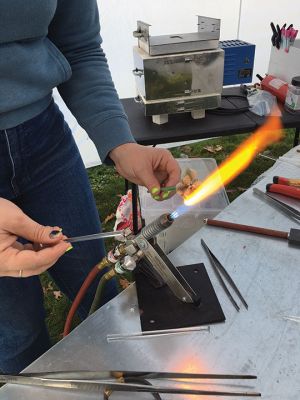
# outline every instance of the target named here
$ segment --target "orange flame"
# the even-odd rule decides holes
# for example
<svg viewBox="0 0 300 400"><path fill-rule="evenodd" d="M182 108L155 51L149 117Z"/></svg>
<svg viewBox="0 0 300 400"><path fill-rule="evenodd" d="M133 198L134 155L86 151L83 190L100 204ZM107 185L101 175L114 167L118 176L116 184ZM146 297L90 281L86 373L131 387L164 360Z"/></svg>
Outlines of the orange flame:
<svg viewBox="0 0 300 400"><path fill-rule="evenodd" d="M257 154L262 151L268 146L274 142L279 140L283 135L281 121L279 117L271 116L267 120L263 126L262 126L247 139L221 164L219 168L206 178L198 188L193 193L186 197L184 201L185 205L190 206L202 201L220 189L222 186L227 184L248 167Z"/></svg>

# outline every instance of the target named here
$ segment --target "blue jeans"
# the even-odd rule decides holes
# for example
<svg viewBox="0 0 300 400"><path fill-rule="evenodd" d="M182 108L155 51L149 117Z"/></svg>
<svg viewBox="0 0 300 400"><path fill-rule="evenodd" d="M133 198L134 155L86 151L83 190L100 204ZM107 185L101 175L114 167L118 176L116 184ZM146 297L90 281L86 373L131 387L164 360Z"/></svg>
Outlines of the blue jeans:
<svg viewBox="0 0 300 400"><path fill-rule="evenodd" d="M57 106L53 102L40 115L14 128L0 131L0 196L14 202L29 216L41 224L62 227L65 235L72 236L90 234L98 232L102 229L84 165L70 130ZM18 373L43 353L51 347L45 323L45 313L43 305L43 293L39 278L35 276L23 279L4 277L0 278L0 370L4 373ZM94 265L101 260L105 253L103 241L91 241L74 244L74 249L63 256L49 271L50 275L64 293L73 300L87 275ZM88 313L99 278L92 286L81 305L79 311L80 318L85 318ZM104 304L117 293L116 285L113 281L108 286L103 300Z"/></svg>

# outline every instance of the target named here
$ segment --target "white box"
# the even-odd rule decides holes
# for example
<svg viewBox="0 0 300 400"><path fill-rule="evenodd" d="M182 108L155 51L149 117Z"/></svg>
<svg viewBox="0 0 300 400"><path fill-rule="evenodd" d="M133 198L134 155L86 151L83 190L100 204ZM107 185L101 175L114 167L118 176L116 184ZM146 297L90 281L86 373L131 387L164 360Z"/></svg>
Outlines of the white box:
<svg viewBox="0 0 300 400"><path fill-rule="evenodd" d="M272 46L271 51L268 72L269 75L273 75L291 84L292 77L300 75L300 39L296 39L293 45L289 49L289 53L285 52L284 48L277 49L277 48Z"/></svg>
<svg viewBox="0 0 300 400"><path fill-rule="evenodd" d="M203 218L213 218L223 209L229 204L228 198L224 187L223 187L208 199L189 208L187 212L173 223L172 226L160 234L157 238L158 243L166 254L173 250L196 232L204 225ZM139 187L139 191L142 217L145 219L145 223L148 224L164 213L170 213L183 203L182 198L176 194L171 199L159 202L154 200L145 187ZM191 159L177 159L181 168L183 174L187 168L191 168L197 171L199 179L202 181L217 168L216 160L209 158L195 158Z"/></svg>

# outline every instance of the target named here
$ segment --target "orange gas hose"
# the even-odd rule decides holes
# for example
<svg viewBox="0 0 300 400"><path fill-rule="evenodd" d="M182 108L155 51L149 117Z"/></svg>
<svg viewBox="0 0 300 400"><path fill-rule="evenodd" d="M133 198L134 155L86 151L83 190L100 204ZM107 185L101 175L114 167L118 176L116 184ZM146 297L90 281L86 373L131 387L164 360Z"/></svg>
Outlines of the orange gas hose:
<svg viewBox="0 0 300 400"><path fill-rule="evenodd" d="M106 267L110 265L110 263L106 257L104 257L102 261L95 266L89 273L82 285L75 298L67 316L65 324L63 333L63 337L67 336L70 332L74 316L79 306L87 291L100 272Z"/></svg>
<svg viewBox="0 0 300 400"><path fill-rule="evenodd" d="M64 328L63 337L67 336L70 332L74 316L81 302L90 286L97 276L100 271L98 267L98 265L96 265L90 272L81 287L77 294L69 311L65 324Z"/></svg>

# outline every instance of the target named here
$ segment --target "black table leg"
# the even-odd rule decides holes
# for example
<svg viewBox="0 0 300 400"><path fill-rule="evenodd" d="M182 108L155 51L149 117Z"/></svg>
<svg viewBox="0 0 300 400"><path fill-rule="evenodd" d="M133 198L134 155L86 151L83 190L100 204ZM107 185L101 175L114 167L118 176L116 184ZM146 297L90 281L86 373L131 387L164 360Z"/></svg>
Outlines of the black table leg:
<svg viewBox="0 0 300 400"><path fill-rule="evenodd" d="M293 147L297 146L299 143L299 138L300 128L298 127L296 128L295 129L294 140Z"/></svg>
<svg viewBox="0 0 300 400"><path fill-rule="evenodd" d="M138 233L138 188L136 184L132 183L132 205L133 223L133 231L135 235Z"/></svg>
<svg viewBox="0 0 300 400"><path fill-rule="evenodd" d="M129 189L129 183L127 179L125 179L125 193L126 195Z"/></svg>

